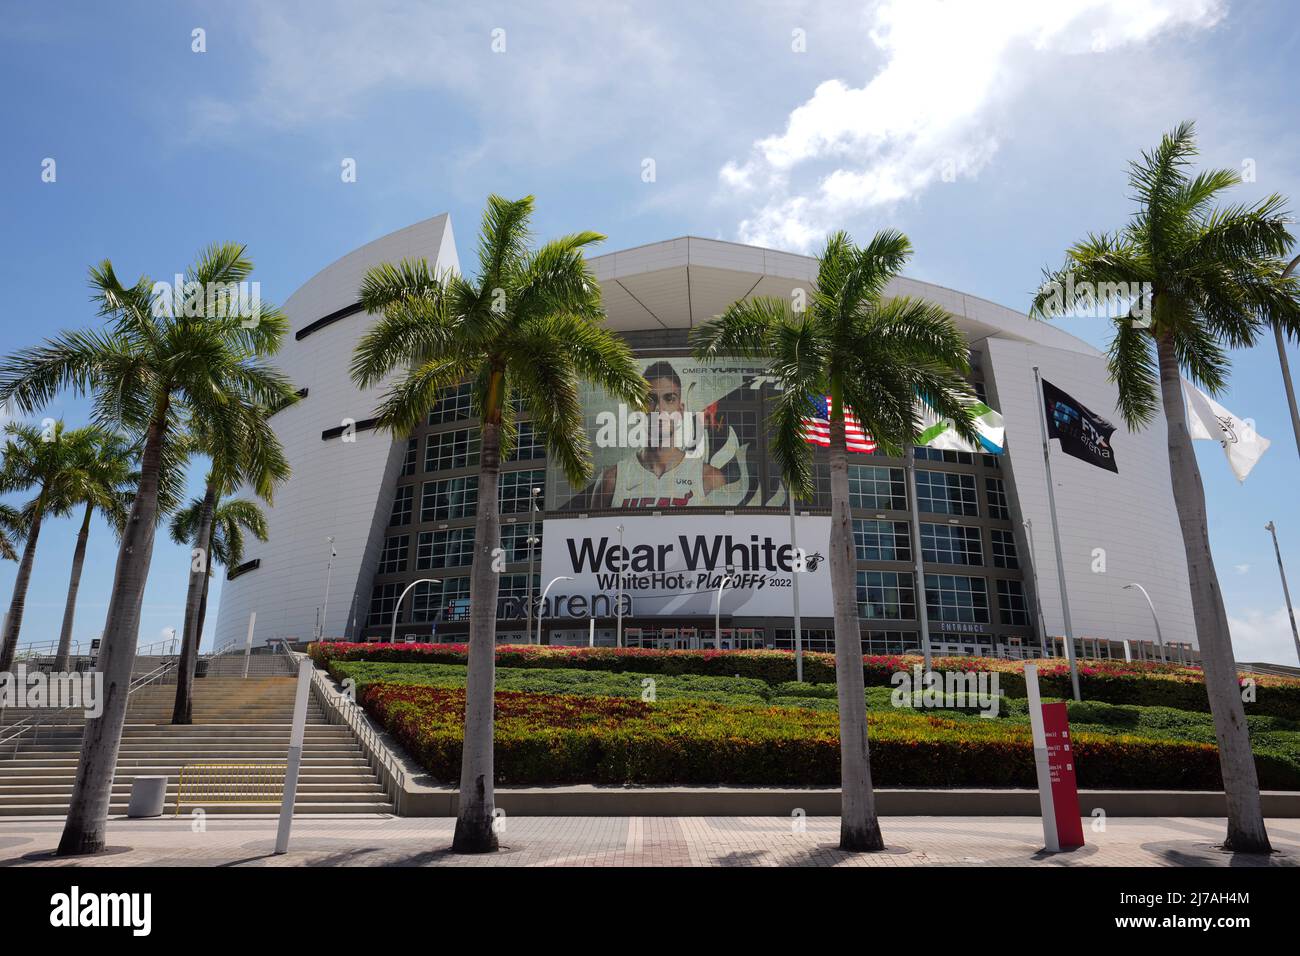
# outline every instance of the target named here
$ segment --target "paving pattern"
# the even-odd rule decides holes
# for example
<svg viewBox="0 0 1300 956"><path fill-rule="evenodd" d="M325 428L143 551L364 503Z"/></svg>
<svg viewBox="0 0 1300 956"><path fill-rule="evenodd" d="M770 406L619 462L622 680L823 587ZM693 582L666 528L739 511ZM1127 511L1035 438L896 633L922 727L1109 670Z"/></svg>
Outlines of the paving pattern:
<svg viewBox="0 0 1300 956"><path fill-rule="evenodd" d="M47 854L59 842L61 819L0 819L0 867L51 866L852 866L901 867L941 865L975 866L1300 866L1300 819L1270 820L1267 825L1276 852L1267 858L1225 853L1215 845L1224 835L1224 821L1210 818L1118 818L1107 821L1103 832L1085 820L1086 847L1060 855L1043 852L1041 823L1032 817L894 817L881 819L888 850L871 854L847 854L837 850L838 817L817 817L795 820L766 817L517 817L504 819L499 853L467 857L450 853L453 819L354 814L296 819L289 854L272 855L277 820L269 815L110 821L108 842L113 852L91 857L52 859Z"/></svg>

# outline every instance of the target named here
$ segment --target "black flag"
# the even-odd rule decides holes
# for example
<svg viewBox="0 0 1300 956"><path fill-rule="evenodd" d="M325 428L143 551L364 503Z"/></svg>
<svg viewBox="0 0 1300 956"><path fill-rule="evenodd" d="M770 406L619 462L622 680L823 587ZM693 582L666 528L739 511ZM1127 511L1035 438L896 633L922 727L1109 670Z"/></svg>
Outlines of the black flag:
<svg viewBox="0 0 1300 956"><path fill-rule="evenodd" d="M1110 438L1116 427L1047 381L1041 380L1049 439L1058 438L1063 452L1112 472L1118 471Z"/></svg>

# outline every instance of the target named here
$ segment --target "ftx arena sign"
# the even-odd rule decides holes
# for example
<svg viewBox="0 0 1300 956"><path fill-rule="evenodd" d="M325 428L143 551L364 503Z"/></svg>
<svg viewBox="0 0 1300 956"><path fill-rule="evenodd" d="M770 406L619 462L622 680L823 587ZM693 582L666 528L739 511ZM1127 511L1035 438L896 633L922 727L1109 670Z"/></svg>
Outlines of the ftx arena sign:
<svg viewBox="0 0 1300 956"><path fill-rule="evenodd" d="M792 587L799 556L791 544L789 517L774 515L646 515L578 519L547 519L544 525L541 581L565 575L574 579L553 584L543 613L549 618L612 617L621 591L624 616L712 616L715 610L719 586L731 568L732 580L722 591L721 612L727 615L760 616L792 616L793 610ZM796 545L804 557L804 570L799 575L800 613L814 618L833 615L828 556L830 517L810 516L796 519Z"/></svg>

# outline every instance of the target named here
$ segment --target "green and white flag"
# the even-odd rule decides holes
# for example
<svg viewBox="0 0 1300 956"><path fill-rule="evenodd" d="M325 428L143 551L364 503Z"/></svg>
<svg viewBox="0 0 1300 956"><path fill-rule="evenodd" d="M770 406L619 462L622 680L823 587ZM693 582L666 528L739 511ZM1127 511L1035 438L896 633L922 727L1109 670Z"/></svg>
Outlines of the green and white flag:
<svg viewBox="0 0 1300 956"><path fill-rule="evenodd" d="M1004 429L1002 416L984 403L976 401L971 406L979 439L979 446L973 446L955 430L951 419L939 417L936 411L924 399L917 401L922 420L922 429L917 440L918 445L940 449L997 455L1002 453L1004 448Z"/></svg>

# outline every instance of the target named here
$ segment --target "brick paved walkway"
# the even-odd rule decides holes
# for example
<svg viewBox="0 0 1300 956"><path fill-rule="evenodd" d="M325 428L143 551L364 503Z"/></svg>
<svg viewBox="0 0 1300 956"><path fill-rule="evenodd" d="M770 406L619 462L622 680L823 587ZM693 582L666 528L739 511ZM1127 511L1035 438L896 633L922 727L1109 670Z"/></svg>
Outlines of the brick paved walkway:
<svg viewBox="0 0 1300 956"><path fill-rule="evenodd" d="M63 822L57 818L0 819L0 867L41 865L164 866L226 865L259 866L849 866L1004 865L1057 866L1300 865L1300 820L1270 820L1269 831L1277 853L1267 859L1229 856L1213 845L1224 837L1224 821L1210 818L1116 818L1099 833L1085 820L1086 848L1060 855L1042 853L1041 823L1029 817L892 817L881 820L889 850L878 854L848 855L837 850L838 819L827 817L809 818L801 822L765 817L519 817L506 820L500 854L461 857L448 852L454 820L353 815L297 819L289 854L272 856L276 819L261 815L208 817L205 831L195 832L191 819L115 820L109 824L109 845L129 850L73 860L32 859L56 846Z"/></svg>

